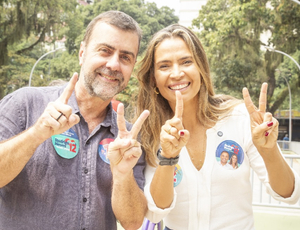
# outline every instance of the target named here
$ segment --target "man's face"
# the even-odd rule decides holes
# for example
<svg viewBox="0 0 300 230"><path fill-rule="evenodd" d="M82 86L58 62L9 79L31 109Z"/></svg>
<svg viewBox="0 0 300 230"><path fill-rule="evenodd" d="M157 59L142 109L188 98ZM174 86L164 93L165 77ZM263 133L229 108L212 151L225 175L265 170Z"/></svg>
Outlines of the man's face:
<svg viewBox="0 0 300 230"><path fill-rule="evenodd" d="M220 157L221 159L221 164L224 165L226 164L229 158L229 154L226 152L222 152Z"/></svg>
<svg viewBox="0 0 300 230"><path fill-rule="evenodd" d="M80 66L81 64L80 79L90 95L100 97L103 101L111 99L115 95L124 89L127 85L134 67L138 50L138 36L136 33L126 32L104 22L98 22L94 28L88 44L82 43L80 49L79 56Z"/></svg>

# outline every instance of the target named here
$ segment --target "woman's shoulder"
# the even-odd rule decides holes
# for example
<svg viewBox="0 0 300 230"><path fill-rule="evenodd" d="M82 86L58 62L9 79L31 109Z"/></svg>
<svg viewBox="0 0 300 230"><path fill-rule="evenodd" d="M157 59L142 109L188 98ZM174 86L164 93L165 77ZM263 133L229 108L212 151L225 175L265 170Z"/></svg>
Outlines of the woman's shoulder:
<svg viewBox="0 0 300 230"><path fill-rule="evenodd" d="M236 105L233 110L232 114L235 115L241 114L242 115L248 115L248 113L245 103L241 103L241 104Z"/></svg>

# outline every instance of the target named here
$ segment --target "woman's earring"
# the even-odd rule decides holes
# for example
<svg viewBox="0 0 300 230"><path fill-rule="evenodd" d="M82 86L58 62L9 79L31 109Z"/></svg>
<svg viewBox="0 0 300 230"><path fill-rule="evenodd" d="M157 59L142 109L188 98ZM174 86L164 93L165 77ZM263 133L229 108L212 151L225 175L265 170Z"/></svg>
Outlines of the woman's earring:
<svg viewBox="0 0 300 230"><path fill-rule="evenodd" d="M155 94L157 94L158 96L159 92L159 91L157 87L155 85L154 90Z"/></svg>

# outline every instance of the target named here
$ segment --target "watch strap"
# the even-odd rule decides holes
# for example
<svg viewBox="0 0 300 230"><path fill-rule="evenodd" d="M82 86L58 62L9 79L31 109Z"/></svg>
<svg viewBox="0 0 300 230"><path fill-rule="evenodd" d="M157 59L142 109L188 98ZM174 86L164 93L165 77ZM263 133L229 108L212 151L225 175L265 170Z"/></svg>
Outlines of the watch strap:
<svg viewBox="0 0 300 230"><path fill-rule="evenodd" d="M158 153L157 151L157 156L159 160L159 165L163 166L166 165L173 166L171 165L176 165L178 163L179 159L179 155L173 158L167 158L161 155L162 148L159 148Z"/></svg>

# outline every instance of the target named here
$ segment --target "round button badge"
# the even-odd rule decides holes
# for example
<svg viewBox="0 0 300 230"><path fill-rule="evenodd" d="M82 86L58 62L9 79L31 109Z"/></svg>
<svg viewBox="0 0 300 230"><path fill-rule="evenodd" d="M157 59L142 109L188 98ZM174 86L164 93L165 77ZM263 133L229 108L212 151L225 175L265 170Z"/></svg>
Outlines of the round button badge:
<svg viewBox="0 0 300 230"><path fill-rule="evenodd" d="M51 137L54 147L58 155L66 159L70 159L75 157L78 153L79 149L79 139L76 133L71 129L69 129L61 134L55 135Z"/></svg>
<svg viewBox="0 0 300 230"><path fill-rule="evenodd" d="M244 160L244 153L242 147L236 142L232 140L225 140L218 145L216 152L216 158L218 162L223 168L228 169L236 169L240 167Z"/></svg>
<svg viewBox="0 0 300 230"><path fill-rule="evenodd" d="M107 138L100 141L98 149L98 152L101 159L108 164L110 164L110 162L107 156L108 148L109 143L114 141L115 140L111 138Z"/></svg>
<svg viewBox="0 0 300 230"><path fill-rule="evenodd" d="M175 166L174 173L173 186L175 187L179 185L183 177L183 172L180 166L178 165L180 164L176 164Z"/></svg>

